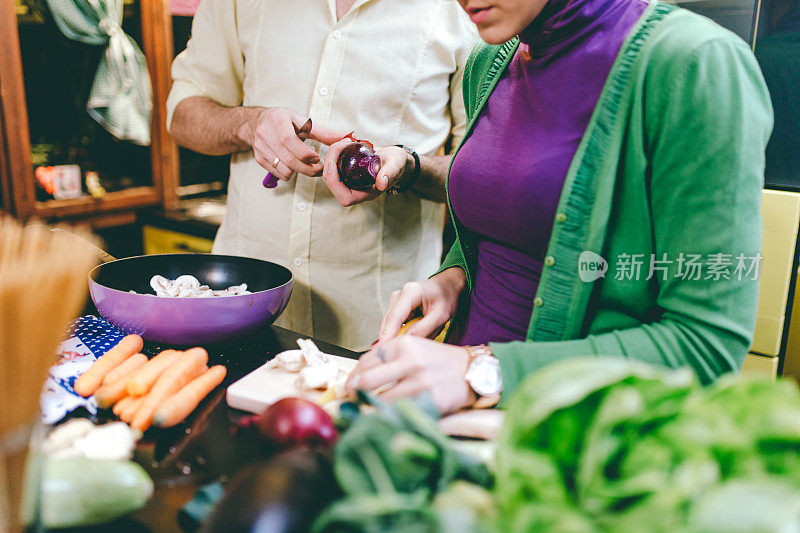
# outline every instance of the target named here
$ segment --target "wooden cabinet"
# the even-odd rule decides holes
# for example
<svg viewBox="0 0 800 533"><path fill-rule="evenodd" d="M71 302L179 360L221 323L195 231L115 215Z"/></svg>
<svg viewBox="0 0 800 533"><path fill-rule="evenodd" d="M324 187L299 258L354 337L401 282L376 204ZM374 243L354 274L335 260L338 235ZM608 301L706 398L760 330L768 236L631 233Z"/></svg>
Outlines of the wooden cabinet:
<svg viewBox="0 0 800 533"><path fill-rule="evenodd" d="M138 41L146 57L152 85L151 143L149 147L149 166L145 156L146 178L112 190L100 198L84 195L77 198L57 200L43 197L41 191L37 191L32 148L28 106L20 41L20 4L18 0L0 0L0 203L0 208L21 218L65 219L86 221L97 227L121 224L135 221L135 209L160 203L169 208L177 205L177 191L179 176L177 147L167 132L165 103L170 87L170 67L173 56L172 23L165 0L126 0L126 9L135 10ZM54 78L52 88L44 87L45 95L47 90L58 91L61 80ZM46 59L59 51L44 50L41 55ZM27 69L39 67L26 65ZM33 70L38 76L41 72Z"/></svg>
<svg viewBox="0 0 800 533"><path fill-rule="evenodd" d="M145 254L180 253L210 253L212 249L212 240L180 232L170 230L149 225L143 225L144 250Z"/></svg>

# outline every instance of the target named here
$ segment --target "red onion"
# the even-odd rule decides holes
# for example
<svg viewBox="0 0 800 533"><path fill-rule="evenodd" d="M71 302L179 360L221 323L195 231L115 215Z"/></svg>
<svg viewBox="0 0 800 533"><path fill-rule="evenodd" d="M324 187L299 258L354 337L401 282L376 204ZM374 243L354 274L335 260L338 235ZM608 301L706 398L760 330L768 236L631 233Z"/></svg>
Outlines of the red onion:
<svg viewBox="0 0 800 533"><path fill-rule="evenodd" d="M374 186L382 162L380 157L375 152L371 144L363 141L359 141L348 145L343 148L337 160L337 167L340 181L350 189L364 191Z"/></svg>
<svg viewBox="0 0 800 533"><path fill-rule="evenodd" d="M257 421L257 427L260 434L263 438L280 447L290 447L301 444L331 444L337 439L337 433L331 416L323 409L311 401L300 398L284 398L269 406L260 416Z"/></svg>

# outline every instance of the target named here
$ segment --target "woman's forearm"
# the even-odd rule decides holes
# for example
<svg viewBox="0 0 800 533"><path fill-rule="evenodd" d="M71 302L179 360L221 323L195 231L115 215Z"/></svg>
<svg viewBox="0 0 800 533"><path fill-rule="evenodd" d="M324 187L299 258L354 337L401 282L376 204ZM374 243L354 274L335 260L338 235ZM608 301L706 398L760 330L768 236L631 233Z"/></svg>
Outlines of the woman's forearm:
<svg viewBox="0 0 800 533"><path fill-rule="evenodd" d="M489 343L493 352L500 360L503 377L503 402L527 375L555 362L571 357L598 356L620 356L659 366L675 368L686 367L691 368L702 384L708 384L724 374L738 371L741 367L749 345L749 336L743 331L729 330L674 313L666 313L659 322L626 329L592 335L582 339L547 342L517 341L506 343Z"/></svg>
<svg viewBox="0 0 800 533"><path fill-rule="evenodd" d="M182 100L175 108L170 127L171 134L179 145L207 155L224 155L251 149L254 129L260 115L267 108L259 107L230 107L224 106L206 97L194 96Z"/></svg>

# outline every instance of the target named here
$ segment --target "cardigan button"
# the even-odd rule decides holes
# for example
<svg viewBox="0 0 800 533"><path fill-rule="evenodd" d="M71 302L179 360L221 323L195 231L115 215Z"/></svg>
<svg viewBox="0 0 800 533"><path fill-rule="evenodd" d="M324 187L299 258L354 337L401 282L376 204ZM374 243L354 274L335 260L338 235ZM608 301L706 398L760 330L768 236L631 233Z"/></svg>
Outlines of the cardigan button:
<svg viewBox="0 0 800 533"><path fill-rule="evenodd" d="M555 263L555 258L552 256L547 256L544 261L545 266L550 267L552 267Z"/></svg>
<svg viewBox="0 0 800 533"><path fill-rule="evenodd" d="M544 304L544 300L540 297L536 297L534 300L534 306L537 307L542 307Z"/></svg>
<svg viewBox="0 0 800 533"><path fill-rule="evenodd" d="M564 213L557 213L556 217L555 218L556 222L560 224L565 222L567 219L567 215Z"/></svg>

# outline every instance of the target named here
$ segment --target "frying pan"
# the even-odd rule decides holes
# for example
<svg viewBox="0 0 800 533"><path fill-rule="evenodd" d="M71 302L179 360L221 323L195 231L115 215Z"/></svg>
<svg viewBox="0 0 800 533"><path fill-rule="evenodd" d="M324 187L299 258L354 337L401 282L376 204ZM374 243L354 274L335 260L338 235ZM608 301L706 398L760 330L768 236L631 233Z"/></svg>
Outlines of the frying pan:
<svg viewBox="0 0 800 533"><path fill-rule="evenodd" d="M181 253L148 255L112 260L96 267L89 272L89 287L91 297L100 314L112 324L127 333L136 333L148 340L177 345L216 343L243 337L270 325L287 306L292 290L293 276L287 268L264 260L237 256ZM246 283L251 294L221 297L195 298L168 298L155 296L149 282L156 273L172 280L187 273L215 290Z"/></svg>

